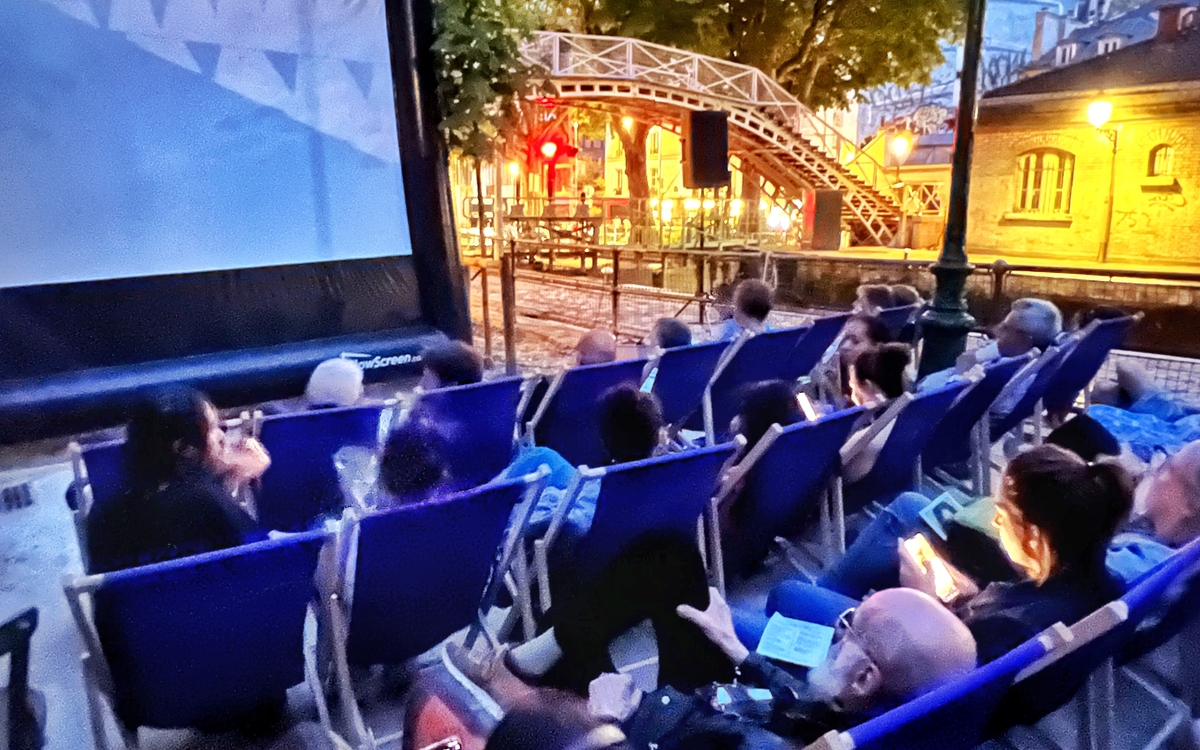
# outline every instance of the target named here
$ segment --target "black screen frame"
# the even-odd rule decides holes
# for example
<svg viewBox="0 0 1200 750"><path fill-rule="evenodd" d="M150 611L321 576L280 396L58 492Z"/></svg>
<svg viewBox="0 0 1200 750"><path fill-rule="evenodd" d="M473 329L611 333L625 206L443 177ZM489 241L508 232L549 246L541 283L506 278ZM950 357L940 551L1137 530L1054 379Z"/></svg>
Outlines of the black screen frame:
<svg viewBox="0 0 1200 750"><path fill-rule="evenodd" d="M438 130L432 1L428 0L384 0L403 185L412 252L406 256L20 287L0 289L0 443L14 443L113 425L123 420L129 405L149 389L185 384L206 390L223 407L297 395L316 362L349 352L363 356L368 381L403 376L416 369L421 348L440 336L470 341L471 323L453 216L446 148ZM362 314L340 315L347 305L362 309ZM203 316L218 318L206 328L195 321Z"/></svg>

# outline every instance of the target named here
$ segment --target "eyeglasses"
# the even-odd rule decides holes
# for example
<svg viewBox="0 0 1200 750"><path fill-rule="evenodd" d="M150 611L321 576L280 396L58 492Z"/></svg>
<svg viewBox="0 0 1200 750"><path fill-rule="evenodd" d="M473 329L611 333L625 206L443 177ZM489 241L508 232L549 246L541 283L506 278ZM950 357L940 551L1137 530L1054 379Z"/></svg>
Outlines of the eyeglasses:
<svg viewBox="0 0 1200 750"><path fill-rule="evenodd" d="M853 627L853 623L857 608L851 607L841 613L835 621L833 642L837 643L847 640L853 641L869 662L878 669L877 663L871 655L863 638Z"/></svg>

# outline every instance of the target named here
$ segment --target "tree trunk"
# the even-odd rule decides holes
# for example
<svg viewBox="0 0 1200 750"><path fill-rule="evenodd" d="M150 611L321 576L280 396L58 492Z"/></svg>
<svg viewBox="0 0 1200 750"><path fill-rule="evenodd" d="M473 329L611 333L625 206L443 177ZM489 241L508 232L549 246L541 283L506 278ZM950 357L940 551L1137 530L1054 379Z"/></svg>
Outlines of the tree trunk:
<svg viewBox="0 0 1200 750"><path fill-rule="evenodd" d="M622 117L614 116L613 123L622 145L630 198L629 215L631 226L631 244L643 244L650 225L648 206L650 195L647 167L646 143L650 125L639 121L634 121L633 126L626 131L621 122Z"/></svg>
<svg viewBox="0 0 1200 750"><path fill-rule="evenodd" d="M762 189L760 177L750 165L743 161L741 165L741 186L740 197L743 202L743 207L739 222L739 233L745 236L751 236L760 231L761 219L759 206L761 201Z"/></svg>

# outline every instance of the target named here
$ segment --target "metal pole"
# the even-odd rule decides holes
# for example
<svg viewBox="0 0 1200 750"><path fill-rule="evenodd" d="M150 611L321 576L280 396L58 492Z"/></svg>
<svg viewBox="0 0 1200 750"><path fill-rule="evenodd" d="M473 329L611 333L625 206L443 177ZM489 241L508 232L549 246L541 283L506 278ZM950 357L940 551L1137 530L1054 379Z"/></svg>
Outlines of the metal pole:
<svg viewBox="0 0 1200 750"><path fill-rule="evenodd" d="M517 375L515 316L515 277L516 255L516 239L510 241L509 252L501 254L501 289L502 315L504 335L505 359L506 375Z"/></svg>
<svg viewBox="0 0 1200 750"><path fill-rule="evenodd" d="M969 187L979 70L986 5L986 0L969 0L968 16L952 166L952 178L945 239L939 259L930 269L937 279L935 297L919 318L919 325L924 341L919 376L951 367L965 349L966 337L976 320L968 313L965 297L965 286L973 267L968 261L965 249Z"/></svg>
<svg viewBox="0 0 1200 750"><path fill-rule="evenodd" d="M620 249L614 248L612 252L612 288L611 295L612 317L612 332L615 340L619 330L619 304L620 296L619 283L620 264L619 266Z"/></svg>
<svg viewBox="0 0 1200 750"><path fill-rule="evenodd" d="M1112 142L1112 152L1110 168L1110 180L1108 193L1107 214L1103 238L1098 257L1098 262L1106 263L1109 250L1114 212L1115 194L1116 164L1120 126L1115 128L1105 129L1101 132Z"/></svg>
<svg viewBox="0 0 1200 750"><path fill-rule="evenodd" d="M490 324L490 298L488 284L488 269L486 265L480 268L482 312L482 324L484 336L484 367L492 367L492 330Z"/></svg>

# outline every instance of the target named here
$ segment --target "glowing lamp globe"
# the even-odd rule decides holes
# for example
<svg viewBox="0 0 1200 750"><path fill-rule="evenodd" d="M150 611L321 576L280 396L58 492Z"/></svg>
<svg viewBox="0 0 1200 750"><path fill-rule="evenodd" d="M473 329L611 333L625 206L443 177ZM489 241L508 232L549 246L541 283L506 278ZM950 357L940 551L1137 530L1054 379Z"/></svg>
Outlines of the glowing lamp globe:
<svg viewBox="0 0 1200 750"><path fill-rule="evenodd" d="M899 135L892 140L891 149L895 156L902 158L906 155L911 147L911 141L906 135Z"/></svg>
<svg viewBox="0 0 1200 750"><path fill-rule="evenodd" d="M1109 122L1113 113L1113 105L1107 101L1101 100L1093 102L1088 106L1087 115L1088 120L1091 125L1096 128L1101 128Z"/></svg>
<svg viewBox="0 0 1200 750"><path fill-rule="evenodd" d="M548 159L552 159L556 156L558 149L558 145L553 141L547 141L541 145L540 150L542 156Z"/></svg>

